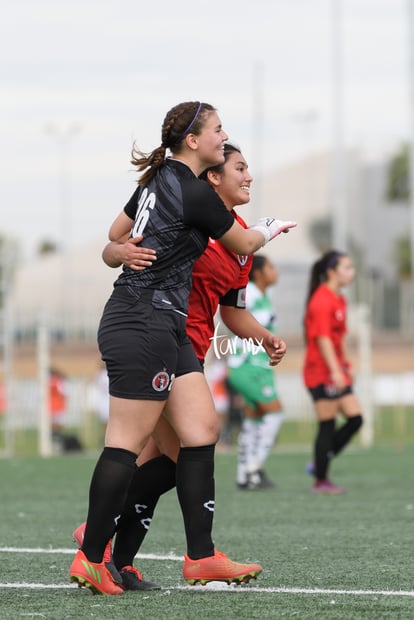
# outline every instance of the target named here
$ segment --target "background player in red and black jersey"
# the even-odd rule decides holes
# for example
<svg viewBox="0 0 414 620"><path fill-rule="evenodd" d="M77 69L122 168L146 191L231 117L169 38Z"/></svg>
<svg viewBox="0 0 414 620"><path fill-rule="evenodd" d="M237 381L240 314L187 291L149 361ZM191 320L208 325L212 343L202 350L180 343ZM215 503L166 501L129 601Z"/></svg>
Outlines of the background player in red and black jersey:
<svg viewBox="0 0 414 620"><path fill-rule="evenodd" d="M352 389L352 371L345 338L347 330L346 324L347 312L346 300L340 290L352 282L355 271L350 258L347 254L333 250L324 254L312 267L304 321L306 344L306 352L303 371L304 382L313 400L318 424L318 430L314 446L314 463L308 465L308 471L316 477L312 492L318 493L335 494L344 493L344 488L333 484L328 477L329 461L344 448L362 425L362 418L360 405ZM346 424L335 430L335 419L340 412L346 419Z"/></svg>

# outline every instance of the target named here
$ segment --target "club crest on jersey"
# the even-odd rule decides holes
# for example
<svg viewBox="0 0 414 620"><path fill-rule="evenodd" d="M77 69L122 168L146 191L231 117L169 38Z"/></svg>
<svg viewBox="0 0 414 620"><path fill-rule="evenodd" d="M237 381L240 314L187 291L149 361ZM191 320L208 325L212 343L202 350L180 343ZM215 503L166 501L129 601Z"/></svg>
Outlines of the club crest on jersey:
<svg viewBox="0 0 414 620"><path fill-rule="evenodd" d="M248 255L237 255L238 261L241 266L247 265L246 264L248 260Z"/></svg>
<svg viewBox="0 0 414 620"><path fill-rule="evenodd" d="M153 377L152 384L152 386L155 391L160 392L165 390L169 388L170 382L170 377L168 373L164 370L159 372Z"/></svg>

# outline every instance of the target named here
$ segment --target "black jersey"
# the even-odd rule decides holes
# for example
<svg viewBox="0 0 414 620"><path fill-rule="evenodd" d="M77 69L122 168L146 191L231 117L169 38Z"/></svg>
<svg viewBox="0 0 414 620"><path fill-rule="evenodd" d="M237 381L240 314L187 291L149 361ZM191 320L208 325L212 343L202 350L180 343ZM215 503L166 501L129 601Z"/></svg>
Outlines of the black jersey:
<svg viewBox="0 0 414 620"><path fill-rule="evenodd" d="M140 289L149 289L153 291L152 302L155 307L174 310L186 313L191 285L191 275L194 262L205 250L209 238L218 239L230 229L234 222L233 216L225 207L218 195L206 181L198 179L187 165L176 160L167 159L147 186L138 186L124 209L127 216L136 221L131 232L131 237L144 236L143 245L156 251L157 259L151 266L141 271L134 271L125 265L114 286L126 285L132 294L139 295Z"/></svg>

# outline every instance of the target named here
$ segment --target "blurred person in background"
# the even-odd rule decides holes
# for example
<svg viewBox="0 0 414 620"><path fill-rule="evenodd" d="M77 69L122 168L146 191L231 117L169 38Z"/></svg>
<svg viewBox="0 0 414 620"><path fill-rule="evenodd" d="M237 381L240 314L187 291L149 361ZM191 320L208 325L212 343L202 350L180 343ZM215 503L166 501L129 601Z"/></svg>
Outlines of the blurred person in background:
<svg viewBox="0 0 414 620"><path fill-rule="evenodd" d="M331 249L313 264L310 275L304 321L306 348L303 372L304 383L312 398L318 425L314 446L314 462L307 465L307 470L315 479L312 489L316 494L340 494L345 492L344 488L333 483L328 476L331 461L350 441L359 430L363 421L360 404L353 391L353 378L352 367L346 344L347 322L347 302L340 290L352 283L355 273L351 259L346 253ZM339 413L345 418L345 424L336 428L336 419Z"/></svg>
<svg viewBox="0 0 414 620"><path fill-rule="evenodd" d="M52 439L60 451L64 452L81 451L83 446L77 436L66 431L67 419L68 398L67 389L67 378L61 371L54 367L49 368L48 404L51 421Z"/></svg>
<svg viewBox="0 0 414 620"><path fill-rule="evenodd" d="M52 367L49 370L49 410L51 417L52 434L54 438L60 438L64 430L66 422L67 396L66 377L59 369Z"/></svg>
<svg viewBox="0 0 414 620"><path fill-rule="evenodd" d="M6 389L5 385L1 380L0 382L0 416L5 414L7 409L6 393Z"/></svg>
<svg viewBox="0 0 414 620"><path fill-rule="evenodd" d="M228 358L229 373L228 380L233 389L242 396L245 404L238 443L237 486L240 490L275 489L275 483L269 479L264 469L264 465L273 447L285 417L276 386L275 372L269 365L267 356L262 347L246 347L246 343L240 343L235 353ZM277 283L278 273L274 264L264 255L256 254L253 259L246 291L246 307L260 324L270 331L274 332L275 315L268 289Z"/></svg>

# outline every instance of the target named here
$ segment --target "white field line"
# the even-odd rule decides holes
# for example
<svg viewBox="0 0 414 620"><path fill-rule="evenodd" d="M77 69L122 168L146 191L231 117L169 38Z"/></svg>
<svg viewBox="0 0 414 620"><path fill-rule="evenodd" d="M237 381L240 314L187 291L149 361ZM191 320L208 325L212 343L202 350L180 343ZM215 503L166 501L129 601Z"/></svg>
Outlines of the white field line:
<svg viewBox="0 0 414 620"><path fill-rule="evenodd" d="M212 582L204 586L171 586L162 588L161 593L166 594L172 591L204 591L237 594L254 594L258 593L281 594L327 595L328 596L375 596L398 597L414 597L414 591L367 590L360 590L305 588L272 587L242 586L229 586L220 582ZM47 584L22 582L16 583L0 583L0 589L30 589L35 590L58 589L77 589L77 586L72 584Z"/></svg>
<svg viewBox="0 0 414 620"><path fill-rule="evenodd" d="M0 547L0 553L29 553L52 554L65 554L74 555L77 550L75 547L71 548L27 548L5 547ZM139 554L135 557L139 559L160 560L165 561L169 560L174 561L183 561L183 556L178 556L170 554L165 555L155 554Z"/></svg>
<svg viewBox="0 0 414 620"><path fill-rule="evenodd" d="M308 594L312 595L317 594L330 596L337 595L360 596L381 596L404 597L414 597L414 591L393 590L359 590L308 588L266 587L262 587L249 585L239 586L234 585L230 586L222 582L212 582L204 586L177 585L161 589L166 592L173 590L200 591L217 591L229 593L240 593L244 594L251 593L296 594ZM32 589L36 590L49 589L73 589L78 587L72 584L49 584L18 582L19 583L4 583L0 582L0 589ZM28 548L0 547L0 553L32 553L55 554L74 554L75 550L66 548ZM169 561L182 561L184 557L173 555L143 554L138 554L137 558L154 560Z"/></svg>

